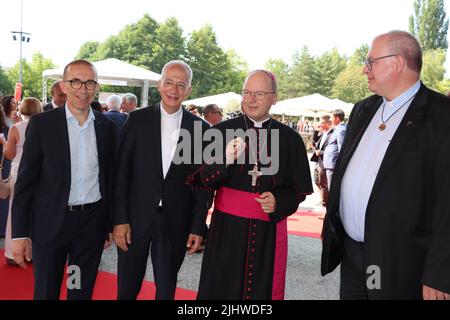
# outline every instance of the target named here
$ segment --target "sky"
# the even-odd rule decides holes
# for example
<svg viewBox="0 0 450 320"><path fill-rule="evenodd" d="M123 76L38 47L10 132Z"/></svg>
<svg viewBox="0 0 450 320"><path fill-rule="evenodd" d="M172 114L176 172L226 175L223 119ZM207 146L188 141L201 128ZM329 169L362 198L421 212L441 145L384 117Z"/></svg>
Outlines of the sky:
<svg viewBox="0 0 450 320"><path fill-rule="evenodd" d="M219 45L224 49L234 49L236 53L247 61L251 69L263 68L268 58L281 59L291 64L293 54L304 46L308 46L311 54L317 56L336 47L340 53L349 56L363 44L370 44L375 36L393 29L408 30L409 17L413 14L413 0L226 0L128 0L124 1L110 0L23 0L22 30L31 34L30 43L23 43L23 57L30 61L33 53L40 51L46 58L50 58L59 67L63 66L74 58L82 44L88 41L104 41L111 35L115 35L128 24L135 23L147 13L160 24L170 17L175 17L187 36L207 23L211 24L216 34ZM20 0L0 0L0 11L2 15L0 22L0 66L5 67L12 67L19 60L19 41L13 41L11 31L20 31ZM450 50L449 49L445 66L450 77ZM447 18L450 17L450 0L445 0Z"/></svg>

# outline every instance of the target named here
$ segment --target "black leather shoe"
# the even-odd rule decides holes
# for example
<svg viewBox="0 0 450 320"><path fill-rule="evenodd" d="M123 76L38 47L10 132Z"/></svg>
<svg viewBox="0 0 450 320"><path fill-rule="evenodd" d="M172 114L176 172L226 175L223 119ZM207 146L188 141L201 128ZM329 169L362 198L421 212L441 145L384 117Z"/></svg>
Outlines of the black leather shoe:
<svg viewBox="0 0 450 320"><path fill-rule="evenodd" d="M12 266L16 266L14 267L20 266L14 261L16 260L12 259L6 257L6 264Z"/></svg>

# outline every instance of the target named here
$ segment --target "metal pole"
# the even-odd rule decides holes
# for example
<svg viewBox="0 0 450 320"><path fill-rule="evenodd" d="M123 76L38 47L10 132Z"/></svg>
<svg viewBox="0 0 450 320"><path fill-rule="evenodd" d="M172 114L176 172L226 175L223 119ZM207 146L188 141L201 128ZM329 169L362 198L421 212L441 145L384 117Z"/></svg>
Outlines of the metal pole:
<svg viewBox="0 0 450 320"><path fill-rule="evenodd" d="M19 69L19 83L22 83L22 51L23 33L22 25L23 9L23 0L21 0L21 11L20 28L20 40L19 38L20 44L20 52Z"/></svg>

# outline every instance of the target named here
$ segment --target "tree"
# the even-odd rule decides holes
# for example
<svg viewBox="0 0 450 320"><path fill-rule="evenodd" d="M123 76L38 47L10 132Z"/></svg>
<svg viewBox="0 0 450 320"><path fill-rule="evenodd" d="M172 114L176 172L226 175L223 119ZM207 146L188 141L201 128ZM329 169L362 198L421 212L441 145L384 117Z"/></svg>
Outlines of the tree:
<svg viewBox="0 0 450 320"><path fill-rule="evenodd" d="M362 72L364 64L363 62L368 52L368 45L363 45L355 50L354 54L349 59L346 67L336 78L332 91L332 97L351 103L355 103L370 95L371 93L368 89L367 78Z"/></svg>
<svg viewBox="0 0 450 320"><path fill-rule="evenodd" d="M310 55L308 47L304 46L300 53L296 52L293 57L293 65L292 65L287 84L287 97L290 98L303 96L315 93L315 88L313 88L312 80L314 69L314 58Z"/></svg>
<svg viewBox="0 0 450 320"><path fill-rule="evenodd" d="M321 94L327 97L331 96L333 87L336 79L339 74L345 69L346 65L346 59L340 55L335 47L331 52L326 52L322 54L319 58L315 59L314 64L314 69L311 75L311 86L315 93Z"/></svg>
<svg viewBox="0 0 450 320"><path fill-rule="evenodd" d="M159 72L167 61L182 59L186 57L186 50L185 39L183 36L183 30L179 25L177 19L173 18L169 18L156 29L156 35L152 44L152 55L150 65L153 71Z"/></svg>
<svg viewBox="0 0 450 320"><path fill-rule="evenodd" d="M265 68L270 71L276 76L278 88L278 98L280 101L285 99L289 97L288 92L289 70L289 65L281 59L268 59L265 65Z"/></svg>
<svg viewBox="0 0 450 320"><path fill-rule="evenodd" d="M229 61L230 67L225 73L225 82L222 92L233 92L237 93L241 92L244 80L246 76L249 71L248 63L241 57L232 49L231 49L226 52L227 61Z"/></svg>
<svg viewBox="0 0 450 320"><path fill-rule="evenodd" d="M358 65L362 66L363 65L366 58L369 50L369 47L366 43L355 50L354 54L349 58L348 62L349 64Z"/></svg>
<svg viewBox="0 0 450 320"><path fill-rule="evenodd" d="M435 90L439 91L439 84L444 80L444 76L445 70L444 65L446 57L445 54L445 50L441 49L437 49L435 50L429 50L424 52L423 59L423 65L421 75L421 79L425 85ZM441 93L446 93L445 91Z"/></svg>
<svg viewBox="0 0 450 320"><path fill-rule="evenodd" d="M193 31L187 43L187 61L191 67L194 73L193 88L191 95L192 98L219 93L223 93L223 88L227 81L227 73L231 68L231 64L223 50L219 46L214 32L211 25L208 24L196 31Z"/></svg>
<svg viewBox="0 0 450 320"><path fill-rule="evenodd" d="M110 36L105 42L101 43L93 56L94 61L102 60L108 58L115 58L139 66L144 66L151 69L152 54L152 45L154 42L156 31L159 26L158 23L147 14L136 23L128 25L116 35Z"/></svg>
<svg viewBox="0 0 450 320"><path fill-rule="evenodd" d="M355 65L353 64L349 64L344 71L340 73L335 82L333 89L333 97L341 100L346 102L355 103L360 100L370 95L368 88L366 76L361 73L362 66Z"/></svg>
<svg viewBox="0 0 450 320"><path fill-rule="evenodd" d="M75 58L76 59L82 59L92 61L94 61L94 58L100 44L98 41L88 41L83 44L80 48Z"/></svg>
<svg viewBox="0 0 450 320"><path fill-rule="evenodd" d="M0 65L0 96L5 95L11 95L14 89L14 85L13 84L10 80L7 75L4 71Z"/></svg>
<svg viewBox="0 0 450 320"><path fill-rule="evenodd" d="M23 80L22 97L35 97L42 100L42 73L44 70L56 68L51 59L44 57L41 52L36 52L32 57L31 63L28 63L24 58L22 62ZM16 82L18 78L19 68L19 63L18 63L8 71L8 76L11 82Z"/></svg>
<svg viewBox="0 0 450 320"><path fill-rule="evenodd" d="M448 49L447 35L449 23L448 19L446 19L446 14L443 0L414 0L414 15L410 16L409 29L412 34L415 35L421 45L423 50L442 49Z"/></svg>

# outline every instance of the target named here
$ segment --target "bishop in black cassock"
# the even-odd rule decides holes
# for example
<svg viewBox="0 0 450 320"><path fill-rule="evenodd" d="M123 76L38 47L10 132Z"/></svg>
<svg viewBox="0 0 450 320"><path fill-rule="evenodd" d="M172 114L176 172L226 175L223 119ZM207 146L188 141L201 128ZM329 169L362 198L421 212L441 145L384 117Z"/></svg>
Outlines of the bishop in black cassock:
<svg viewBox="0 0 450 320"><path fill-rule="evenodd" d="M268 112L271 106L276 100L276 84L272 73L260 70L250 73L244 84L243 99L243 108L245 115L223 122L212 128L219 130L224 138L228 129L240 129L249 134L241 141L246 143L241 155L230 164L225 161L207 162L199 171L195 180L204 187L216 191L213 213L208 235L202 266L198 295L197 299L284 299L284 291L287 255L287 217L297 211L299 203L304 200L306 195L312 192L312 187L309 166L304 145L299 134L287 126L269 117ZM223 146L230 146L230 141L226 141ZM248 137L252 136L257 137L256 141Z"/></svg>

